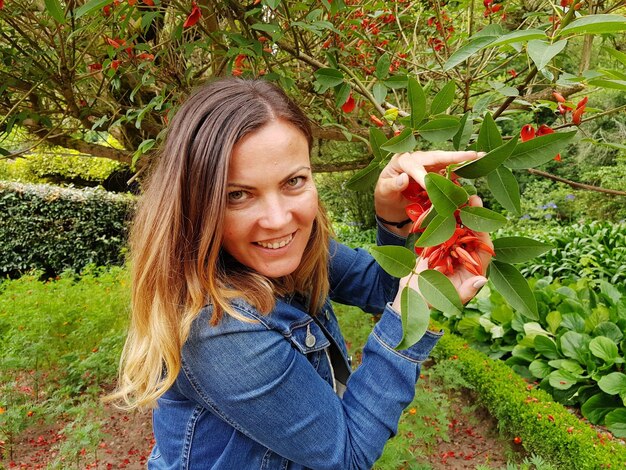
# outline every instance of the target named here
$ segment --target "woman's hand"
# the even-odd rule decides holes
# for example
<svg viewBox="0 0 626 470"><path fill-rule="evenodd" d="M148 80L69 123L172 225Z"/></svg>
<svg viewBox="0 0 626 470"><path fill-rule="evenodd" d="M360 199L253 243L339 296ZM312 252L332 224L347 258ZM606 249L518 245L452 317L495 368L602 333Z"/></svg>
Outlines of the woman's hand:
<svg viewBox="0 0 626 470"><path fill-rule="evenodd" d="M396 154L382 171L377 182L375 192L375 207L377 216L387 221L400 222L408 218L404 207L410 203L401 193L409 186L410 177L422 187L425 188L424 177L429 172L439 172L451 164L474 160L483 155L473 151L418 151L409 153ZM407 236L411 227L411 223L401 228L386 226L392 231L401 236Z"/></svg>

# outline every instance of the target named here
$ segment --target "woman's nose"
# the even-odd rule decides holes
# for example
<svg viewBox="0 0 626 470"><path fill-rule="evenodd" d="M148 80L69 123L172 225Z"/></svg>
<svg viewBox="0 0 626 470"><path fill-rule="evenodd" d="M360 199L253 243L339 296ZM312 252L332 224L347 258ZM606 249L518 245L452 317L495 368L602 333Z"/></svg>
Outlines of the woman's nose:
<svg viewBox="0 0 626 470"><path fill-rule="evenodd" d="M262 228L269 229L279 229L289 224L293 217L293 209L287 199L282 196L272 196L265 199L260 215L259 216L259 224Z"/></svg>

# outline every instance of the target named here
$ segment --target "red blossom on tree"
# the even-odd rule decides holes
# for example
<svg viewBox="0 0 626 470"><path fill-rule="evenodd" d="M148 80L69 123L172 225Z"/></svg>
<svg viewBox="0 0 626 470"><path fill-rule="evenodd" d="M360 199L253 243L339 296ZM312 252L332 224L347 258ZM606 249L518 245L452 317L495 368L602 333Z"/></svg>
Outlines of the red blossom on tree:
<svg viewBox="0 0 626 470"><path fill-rule="evenodd" d="M554 133L554 130L548 126L544 124L541 124L537 130L536 135L536 136L540 136Z"/></svg>
<svg viewBox="0 0 626 470"><path fill-rule="evenodd" d="M198 22L202 15L201 11L196 2L192 2L192 8L190 13L183 25L184 28L188 28L193 26Z"/></svg>
<svg viewBox="0 0 626 470"><path fill-rule="evenodd" d="M350 113L354 110L356 103L351 93L350 94L345 102L341 107L343 112L346 113Z"/></svg>
<svg viewBox="0 0 626 470"><path fill-rule="evenodd" d="M581 124L582 120L582 116L585 111L586 106L588 99L589 98L585 97L580 101L579 101L572 115L572 123L578 126Z"/></svg>
<svg viewBox="0 0 626 470"><path fill-rule="evenodd" d="M374 115L370 115L370 119L372 123L379 127L383 127L384 126L384 122L380 119Z"/></svg>
<svg viewBox="0 0 626 470"><path fill-rule="evenodd" d="M529 124L525 124L522 128L520 132L520 136L523 143L534 138L536 134L536 132L533 126Z"/></svg>

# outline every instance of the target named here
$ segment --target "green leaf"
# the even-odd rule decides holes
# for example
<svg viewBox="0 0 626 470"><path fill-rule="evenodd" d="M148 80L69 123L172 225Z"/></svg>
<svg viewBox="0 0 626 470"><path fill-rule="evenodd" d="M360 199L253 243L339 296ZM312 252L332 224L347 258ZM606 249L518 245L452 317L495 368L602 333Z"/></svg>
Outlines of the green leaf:
<svg viewBox="0 0 626 470"><path fill-rule="evenodd" d="M565 370L556 370L551 372L549 376L549 382L552 387L559 390L566 390L570 388L577 383L578 379L574 374Z"/></svg>
<svg viewBox="0 0 626 470"><path fill-rule="evenodd" d="M621 438L626 438L626 409L622 408L609 412L605 417L605 424L610 432L616 437Z"/></svg>
<svg viewBox="0 0 626 470"><path fill-rule="evenodd" d="M497 260L508 263L522 263L538 256L553 248L551 245L529 238L517 236L511 237L504 237L493 240L494 248Z"/></svg>
<svg viewBox="0 0 626 470"><path fill-rule="evenodd" d="M503 145L496 147L481 158L470 162L454 169L454 173L464 178L473 179L488 175L498 168L504 162L510 157L517 145L517 137L515 137Z"/></svg>
<svg viewBox="0 0 626 470"><path fill-rule="evenodd" d="M575 360L584 365L588 350L588 336L575 331L566 331L560 338L560 342L561 350L565 356L569 357Z"/></svg>
<svg viewBox="0 0 626 470"><path fill-rule="evenodd" d="M391 89L402 89L408 87L408 77L405 75L395 75L388 78L384 81L385 86Z"/></svg>
<svg viewBox="0 0 626 470"><path fill-rule="evenodd" d="M471 137L472 133L473 125L473 121L470 116L470 112L466 112L461 119L459 125L459 129L453 138L453 145L455 150L459 150L466 147Z"/></svg>
<svg viewBox="0 0 626 470"><path fill-rule="evenodd" d="M413 134L413 130L410 128L405 128L399 135L392 138L388 140L385 144L381 146L382 149L394 153L399 153L410 152L414 150L417 143Z"/></svg>
<svg viewBox="0 0 626 470"><path fill-rule="evenodd" d="M564 49L567 44L567 40L558 41L552 44L543 40L531 40L527 46L527 51L529 56L536 66L538 70L544 69L549 62Z"/></svg>
<svg viewBox="0 0 626 470"><path fill-rule="evenodd" d="M601 14L597 15L590 15L579 18L569 24L557 33L563 35L591 34L610 33L626 30L626 18L622 15Z"/></svg>
<svg viewBox="0 0 626 470"><path fill-rule="evenodd" d="M472 230L482 232L492 232L504 226L507 222L507 218L493 211L483 207L477 207L468 206L461 208L460 213L461 220L463 224Z"/></svg>
<svg viewBox="0 0 626 470"><path fill-rule="evenodd" d="M441 89L435 96L431 104L430 114L436 115L441 113L445 113L447 109L451 106L454 99L455 93L455 84L452 80L444 85Z"/></svg>
<svg viewBox="0 0 626 470"><path fill-rule="evenodd" d="M488 46L496 40L496 36L484 36L474 39L470 39L468 43L454 52L448 59L444 65L442 70L447 71L462 63L474 54Z"/></svg>
<svg viewBox="0 0 626 470"><path fill-rule="evenodd" d="M477 150L489 152L502 145L503 141L499 129L490 113L487 113L485 116L479 132L477 143Z"/></svg>
<svg viewBox="0 0 626 470"><path fill-rule="evenodd" d="M389 157L390 153L383 150L381 148L388 140L386 134L378 128L374 127L370 127L369 132L369 137L370 145L376 161L382 161Z"/></svg>
<svg viewBox="0 0 626 470"><path fill-rule="evenodd" d="M391 59L389 53L385 52L378 60L376 66L375 75L378 79L383 80L389 76L389 70L391 63Z"/></svg>
<svg viewBox="0 0 626 470"><path fill-rule="evenodd" d="M63 24L65 23L65 13L63 8L58 0L45 0L45 7L48 12L58 23Z"/></svg>
<svg viewBox="0 0 626 470"><path fill-rule="evenodd" d="M383 269L392 276L399 278L406 276L411 273L415 267L416 261L416 255L410 250L400 246L374 246L369 249L370 253Z"/></svg>
<svg viewBox="0 0 626 470"><path fill-rule="evenodd" d="M95 10L100 10L105 6L113 3L113 0L92 0L82 5L73 12L75 19L78 19L85 15L90 13Z"/></svg>
<svg viewBox="0 0 626 470"><path fill-rule="evenodd" d="M416 129L426 115L426 95L420 83L414 77L409 77L408 82L408 93L411 115L411 128Z"/></svg>
<svg viewBox="0 0 626 470"><path fill-rule="evenodd" d="M456 289L450 280L443 274L436 270L425 270L420 273L418 279L418 284L420 291L428 303L445 314L460 314L463 308L463 306Z"/></svg>
<svg viewBox="0 0 626 470"><path fill-rule="evenodd" d="M346 186L348 189L357 191L371 188L376 182L381 171L380 162L375 159L369 163L367 167L360 170L347 181Z"/></svg>
<svg viewBox="0 0 626 470"><path fill-rule="evenodd" d="M589 348L592 354L597 357L612 365L619 356L618 348L614 342L610 339L606 337L602 336L594 337L589 344ZM626 378L626 374L624 377Z"/></svg>
<svg viewBox="0 0 626 470"><path fill-rule="evenodd" d="M502 166L487 175L487 184L494 197L505 209L518 215L521 213L521 204L519 186L516 179L510 170Z"/></svg>
<svg viewBox="0 0 626 470"><path fill-rule="evenodd" d="M613 89L622 90L626 91L626 80L619 80L597 79L593 79L588 81L589 85L596 86L609 89Z"/></svg>
<svg viewBox="0 0 626 470"><path fill-rule="evenodd" d="M526 42L530 40L537 39L542 39L546 38L546 34L544 31L536 29L529 29L527 30L520 30L514 31L499 38L492 42L489 46L492 47L500 46L508 44Z"/></svg>
<svg viewBox="0 0 626 470"><path fill-rule="evenodd" d="M325 86L329 87L333 87L342 84L344 80L344 77L341 71L331 68L322 68L315 71L314 75L319 83Z"/></svg>
<svg viewBox="0 0 626 470"><path fill-rule="evenodd" d="M496 289L507 301L512 307L531 320L539 320L536 300L527 282L518 270L510 264L493 260L490 266L490 278Z"/></svg>
<svg viewBox="0 0 626 470"><path fill-rule="evenodd" d="M581 411L584 417L585 417L593 424L601 424L605 416L616 409L622 407L619 400L615 397L609 396L603 393L598 393L589 398L581 407Z"/></svg>
<svg viewBox="0 0 626 470"><path fill-rule="evenodd" d="M602 49L606 52L608 53L621 63L622 65L626 66L626 53L621 52L611 47L603 46Z"/></svg>
<svg viewBox="0 0 626 470"><path fill-rule="evenodd" d="M460 122L458 118L450 116L443 117L438 117L431 120L418 128L420 135L425 139L431 142L441 142L453 138L458 131L460 126Z"/></svg>
<svg viewBox="0 0 626 470"><path fill-rule="evenodd" d="M406 349L416 343L425 333L428 327L430 316L430 309L419 293L407 286L401 291L401 314L403 330L403 336L401 342L396 346L396 350Z"/></svg>
<svg viewBox="0 0 626 470"><path fill-rule="evenodd" d="M538 359L531 361L529 369L533 376L542 379L549 376L553 369L545 361Z"/></svg>
<svg viewBox="0 0 626 470"><path fill-rule="evenodd" d="M381 82L376 82L373 87L372 90L372 94L374 97L377 103L381 104L385 101L387 94L387 89L385 85Z"/></svg>
<svg viewBox="0 0 626 470"><path fill-rule="evenodd" d="M454 215L445 216L437 215L433 219L417 241L415 245L419 247L436 246L448 240L454 233L456 226L456 220Z"/></svg>
<svg viewBox="0 0 626 470"><path fill-rule="evenodd" d="M282 0L263 0L263 4L267 5L270 9L275 10L280 5L281 1Z"/></svg>
<svg viewBox="0 0 626 470"><path fill-rule="evenodd" d="M343 83L335 87L335 106L340 107L345 103L348 98L350 94L351 88L348 83Z"/></svg>
<svg viewBox="0 0 626 470"><path fill-rule="evenodd" d="M551 311L546 316L546 321L548 328L551 333L556 334L557 329L559 328L562 322L562 314L558 311Z"/></svg>
<svg viewBox="0 0 626 470"><path fill-rule="evenodd" d="M614 372L602 377L598 382L598 385L602 391L610 395L615 395L626 396L626 374L619 372Z"/></svg>
<svg viewBox="0 0 626 470"><path fill-rule="evenodd" d="M458 186L450 180L436 173L427 173L424 179L427 193L438 214L442 216L447 216L453 213L458 207L467 202L469 197L467 193L462 187Z"/></svg>
<svg viewBox="0 0 626 470"><path fill-rule="evenodd" d="M556 343L550 338L544 335L536 335L533 341L535 350L546 358L551 360L554 359L558 359L560 356L557 347Z"/></svg>
<svg viewBox="0 0 626 470"><path fill-rule="evenodd" d="M504 164L507 167L513 169L524 169L536 167L554 158L556 154L563 150L568 143L572 141L577 132L573 131L561 133L557 132L540 136L525 142L518 144Z"/></svg>

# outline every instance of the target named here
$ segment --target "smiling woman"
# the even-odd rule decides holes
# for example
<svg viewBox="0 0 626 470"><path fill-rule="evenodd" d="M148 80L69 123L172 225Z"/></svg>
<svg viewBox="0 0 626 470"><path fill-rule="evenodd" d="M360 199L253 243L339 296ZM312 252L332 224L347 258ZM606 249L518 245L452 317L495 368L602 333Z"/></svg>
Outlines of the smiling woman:
<svg viewBox="0 0 626 470"><path fill-rule="evenodd" d="M442 333L429 331L415 346L395 351L402 337L397 280L386 274L366 251L348 248L334 241L313 181L309 156L313 137L306 116L280 89L265 81L233 79L214 81L192 94L173 119L161 155L138 208L131 236L133 292L131 325L123 354L118 390L110 397L124 400L127 407L152 406L155 444L147 467L154 469L363 469L371 467L397 429L399 417L414 395L421 365ZM407 201L402 194L412 177L417 182L428 171L437 171L451 163L476 158L476 152L428 152L395 156L381 174L374 197L379 218L378 243L402 245L411 227L392 222L404 219ZM359 307L369 313L383 313L363 348L361 366L352 374L345 343L330 300ZM464 299L472 296L485 277L466 272L457 286Z"/></svg>

